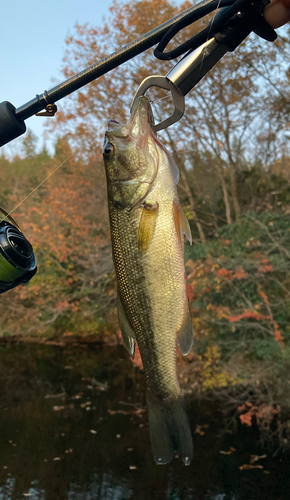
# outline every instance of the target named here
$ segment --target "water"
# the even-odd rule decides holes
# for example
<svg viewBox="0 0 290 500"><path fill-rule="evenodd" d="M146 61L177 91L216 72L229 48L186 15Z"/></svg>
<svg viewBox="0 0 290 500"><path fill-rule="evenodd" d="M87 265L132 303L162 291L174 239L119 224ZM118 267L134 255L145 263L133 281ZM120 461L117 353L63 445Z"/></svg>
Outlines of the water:
<svg viewBox="0 0 290 500"><path fill-rule="evenodd" d="M243 429L231 434L223 432L224 426L220 412L215 404L187 401L188 412L194 434L195 456L192 464L186 468L179 458L166 466L157 466L152 459L145 406L145 394L144 377L132 364L123 347L105 348L100 346L63 348L54 346L26 345L0 347L0 500L36 499L41 500L166 500L290 500L290 490L289 457L278 455L272 459L268 451L259 447L256 441L258 437L255 430ZM241 465L250 463L250 455L268 455L255 463L262 465L262 469L240 470Z"/></svg>

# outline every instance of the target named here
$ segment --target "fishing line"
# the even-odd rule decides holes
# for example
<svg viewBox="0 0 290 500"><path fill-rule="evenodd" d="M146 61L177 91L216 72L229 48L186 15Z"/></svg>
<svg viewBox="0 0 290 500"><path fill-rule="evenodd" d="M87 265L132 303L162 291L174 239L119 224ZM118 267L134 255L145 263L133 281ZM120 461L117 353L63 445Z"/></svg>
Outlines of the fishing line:
<svg viewBox="0 0 290 500"><path fill-rule="evenodd" d="M10 217L12 213L30 197L56 172L74 155L79 151L80 147L79 147L72 153L59 165L42 181L24 198L13 208L10 212L6 213L5 217L0 220L0 223L6 220ZM99 128L95 129L97 133L102 127L102 126L106 125L106 122L104 122L100 124ZM119 118L120 114L116 116Z"/></svg>
<svg viewBox="0 0 290 500"><path fill-rule="evenodd" d="M4 218L0 220L0 223L7 219L19 206L23 203L38 189L61 167L77 152L79 148L77 150L72 153L58 166L41 182L23 199L8 213L7 214Z"/></svg>
<svg viewBox="0 0 290 500"><path fill-rule="evenodd" d="M159 98L155 99L151 99L149 100L151 104L152 103L153 104L162 100L168 99L171 98L171 95L169 95Z"/></svg>

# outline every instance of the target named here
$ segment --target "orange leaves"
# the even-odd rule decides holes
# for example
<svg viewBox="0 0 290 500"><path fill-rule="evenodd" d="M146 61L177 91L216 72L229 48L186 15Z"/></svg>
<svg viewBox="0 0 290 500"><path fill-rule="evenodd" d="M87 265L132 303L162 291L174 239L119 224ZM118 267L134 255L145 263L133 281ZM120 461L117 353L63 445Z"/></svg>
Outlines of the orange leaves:
<svg viewBox="0 0 290 500"><path fill-rule="evenodd" d="M249 322L253 325L252 334L259 336L259 327L254 326L254 323L262 323L264 328L283 349L284 345L284 338L277 322L274 318L269 298L258 279L262 273L273 272L273 268L268 259L260 254L258 264L254 262L248 273L241 264L235 269L224 268L218 263L214 263L212 257L208 256L205 261L194 261L190 260L185 264L190 271L188 276L187 293L190 301L195 309L194 314L198 313L207 322L219 322L233 324L237 324L232 331L236 331L237 336L240 330L246 329ZM228 302L221 300L223 296ZM255 274L255 268L259 270Z"/></svg>
<svg viewBox="0 0 290 500"><path fill-rule="evenodd" d="M186 291L187 297L190 303L191 301L192 303L192 301L194 297L194 292L192 286L193 285L191 285L187 283L186 286Z"/></svg>
<svg viewBox="0 0 290 500"><path fill-rule="evenodd" d="M237 322L243 319L253 319L257 321L271 319L271 316L266 316L262 314L257 312L258 311L253 311L245 310L244 312L238 315L233 316L229 316L228 319L231 323L233 322Z"/></svg>
<svg viewBox="0 0 290 500"><path fill-rule="evenodd" d="M260 263L258 265L257 270L257 274L255 275L258 275L262 273L266 274L267 273L272 272L274 271L273 267L269 262L267 259L262 259Z"/></svg>
<svg viewBox="0 0 290 500"><path fill-rule="evenodd" d="M217 275L222 277L226 279L231 279L233 272L233 271L225 269L226 268L221 268L219 269L218 269L216 273Z"/></svg>
<svg viewBox="0 0 290 500"><path fill-rule="evenodd" d="M248 277L248 275L246 271L241 267L243 266L239 266L236 270L237 271L229 270L222 268L218 269L216 273L217 275L228 280L236 279L240 280Z"/></svg>
<svg viewBox="0 0 290 500"><path fill-rule="evenodd" d="M212 266L212 262L209 257L204 264L200 261L193 262L192 260L187 261L186 266L190 271L190 272L187 278L187 295L190 301L196 300L201 297L202 297L204 293L209 292L211 288L209 280L209 276L211 271Z"/></svg>
<svg viewBox="0 0 290 500"><path fill-rule="evenodd" d="M278 326L276 322L275 321L274 337L276 342L279 343L283 344L284 338L281 333L281 332L278 328Z"/></svg>
<svg viewBox="0 0 290 500"><path fill-rule="evenodd" d="M254 416L259 426L263 422L264 425L270 426L271 423L275 415L280 414L281 410L280 406L274 407L264 403L258 405L254 405L248 401L242 405L238 408L238 412L240 412L239 418L242 424L244 424L250 427L253 423Z"/></svg>
<svg viewBox="0 0 290 500"><path fill-rule="evenodd" d="M265 292L259 288L258 291L259 294L263 299L266 305L269 306L269 300Z"/></svg>
<svg viewBox="0 0 290 500"><path fill-rule="evenodd" d="M265 265L259 264L258 267L256 275L258 275L262 273L266 274L267 273L275 271L273 270L273 266L271 264Z"/></svg>
<svg viewBox="0 0 290 500"><path fill-rule="evenodd" d="M29 307L33 313L31 327L35 332L45 325L44 331L48 330L50 335L64 331L71 331L76 319L89 310L93 312L87 330L94 321L94 316L102 298L95 298L99 294L102 272L111 272L110 255L106 248L108 240L108 221L103 222L105 194L96 197L96 189L92 180L92 168L74 157L73 161L67 162L61 171L51 177L34 198L31 197L25 207L25 234L34 246L38 263L38 274L26 288L20 288L26 293L18 297L19 311L24 316L21 306L26 309L25 299L30 298ZM69 152L66 143L58 142L58 151L47 166L48 173L52 171L55 165L59 165ZM91 328L97 334L99 325ZM21 327L20 323L17 332Z"/></svg>
<svg viewBox="0 0 290 500"><path fill-rule="evenodd" d="M262 271L264 273L273 272L273 268L272 265L265 265L267 266L263 266Z"/></svg>
<svg viewBox="0 0 290 500"><path fill-rule="evenodd" d="M67 299L65 299L65 300L57 302L56 305L57 309L60 311L66 311L70 309L70 305Z"/></svg>
<svg viewBox="0 0 290 500"><path fill-rule="evenodd" d="M212 311L218 319L224 319L222 318L229 319L231 312L229 308L230 307L219 305L220 306L215 306L211 304L208 304L207 309L208 311Z"/></svg>
<svg viewBox="0 0 290 500"><path fill-rule="evenodd" d="M259 313L256 311L244 310L244 312L238 315L233 315L228 317L229 322L233 323L241 321L243 319L251 319L257 321L268 321L273 328L273 335L276 342L280 343L280 344L282 348L284 339L279 328L278 323L273 319L272 314L266 315Z"/></svg>
<svg viewBox="0 0 290 500"><path fill-rule="evenodd" d="M241 267L243 266L239 266L233 276L233 278L235 278L239 280L244 279L248 277L248 273Z"/></svg>
<svg viewBox="0 0 290 500"><path fill-rule="evenodd" d="M252 409L247 412L248 413L242 414L240 415L240 419L241 423L247 425L247 426L251 426L252 424L253 413Z"/></svg>

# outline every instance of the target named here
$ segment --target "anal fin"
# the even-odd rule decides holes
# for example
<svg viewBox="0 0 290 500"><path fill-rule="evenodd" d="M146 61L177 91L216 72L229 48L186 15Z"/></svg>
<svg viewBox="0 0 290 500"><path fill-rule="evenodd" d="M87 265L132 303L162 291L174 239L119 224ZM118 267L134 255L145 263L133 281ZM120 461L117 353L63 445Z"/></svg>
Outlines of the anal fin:
<svg viewBox="0 0 290 500"><path fill-rule="evenodd" d="M190 351L192 349L193 341L193 331L192 320L191 315L189 309L188 310L187 315L183 325L177 334L177 341L182 355L187 355Z"/></svg>
<svg viewBox="0 0 290 500"><path fill-rule="evenodd" d="M119 323L123 341L132 359L134 359L135 349L135 344L136 342L135 335L129 323L123 308L119 295L117 297L117 307Z"/></svg>

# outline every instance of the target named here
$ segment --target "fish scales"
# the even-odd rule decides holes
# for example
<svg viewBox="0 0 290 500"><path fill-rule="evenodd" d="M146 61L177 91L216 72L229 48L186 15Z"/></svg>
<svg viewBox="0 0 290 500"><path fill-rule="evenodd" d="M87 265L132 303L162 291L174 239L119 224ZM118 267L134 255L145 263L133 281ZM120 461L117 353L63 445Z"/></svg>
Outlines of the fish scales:
<svg viewBox="0 0 290 500"><path fill-rule="evenodd" d="M191 435L187 418L182 406L181 396L176 373L176 354L177 334L184 331L191 347L192 327L186 294L183 249L183 239L174 221L174 211L179 205L172 167L168 154L154 135L148 122L148 102L142 97L129 126L113 125L112 130L107 132L104 150L104 155L108 185L109 210L113 255L117 279L119 300L119 315L122 334L130 353L133 354L135 339L138 343L146 377L150 430L154 458L157 463L167 463L172 459L174 450L178 451L186 464L190 463L192 452ZM141 134L141 144L148 156L134 157L134 147L139 155L137 140ZM113 149L112 158L122 157L120 162L106 160L106 147L109 152L107 156L111 155L111 145ZM131 173L126 161L126 139L129 150L129 164L133 164ZM142 230L145 226L145 239L142 243ZM132 208L129 203L136 198L137 202ZM126 168L126 178L122 170L122 165ZM140 190L139 199L136 195L136 189ZM137 244L141 233L141 246ZM150 164L155 161L155 168ZM143 133L145 127L147 135Z"/></svg>
<svg viewBox="0 0 290 500"><path fill-rule="evenodd" d="M177 195L173 192L166 193L160 204L155 234L147 251L142 255L136 245L141 217L141 208L124 215L110 203L109 208L114 259L118 285L118 290L128 318L135 332L148 382L148 390L156 397L160 394L172 399L179 397L179 391L176 376L175 360L176 356L176 333L181 328L184 315L180 315L180 310L187 308L187 301L184 284L184 265L183 260L180 256L179 244L173 222L172 201ZM159 172L156 181L158 186L158 177L162 178L168 174L168 169ZM157 189L150 195L161 199L161 195ZM167 356L162 355L166 352Z"/></svg>

